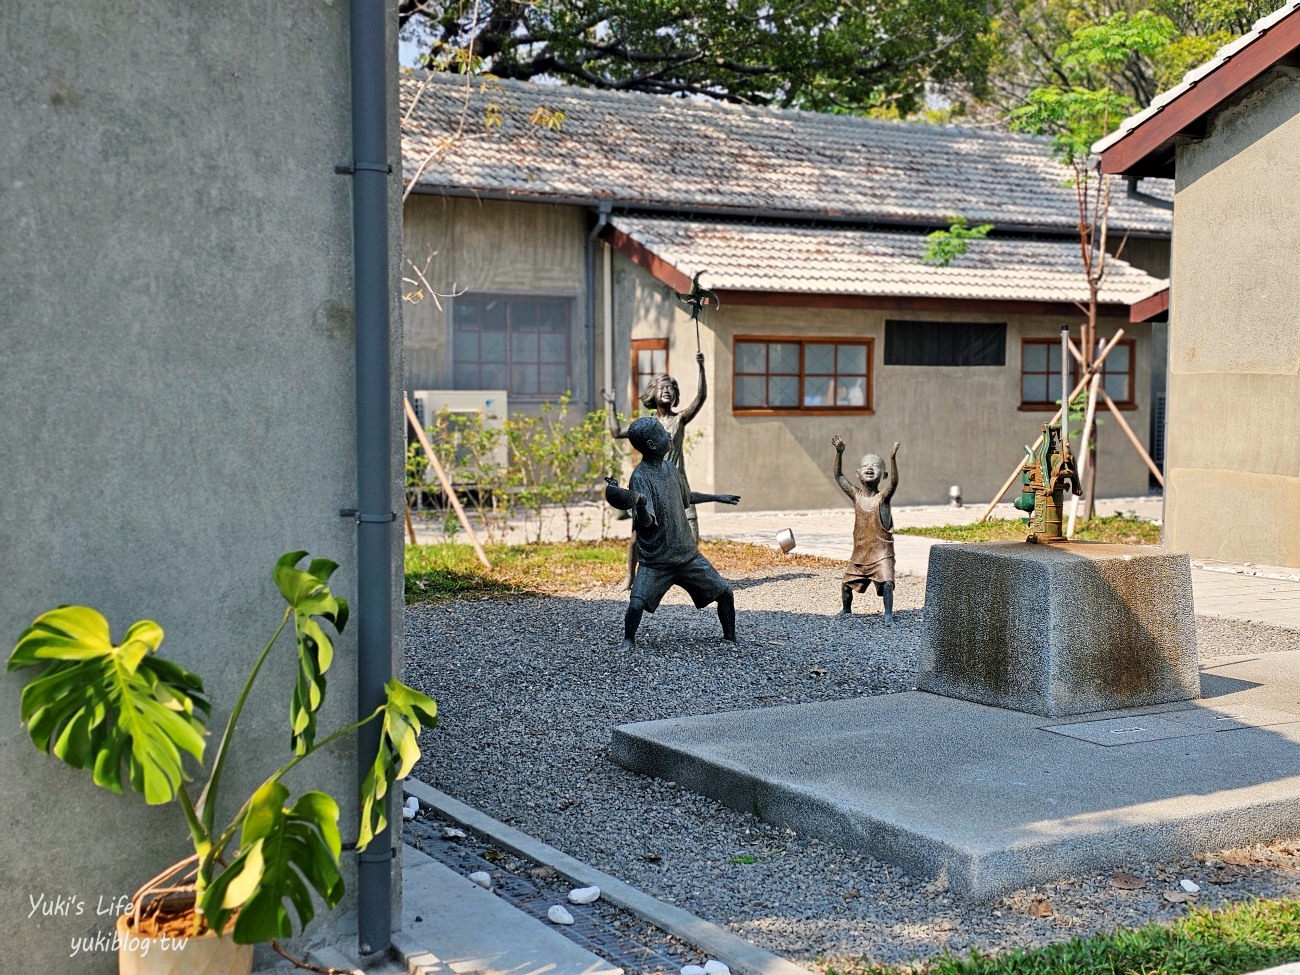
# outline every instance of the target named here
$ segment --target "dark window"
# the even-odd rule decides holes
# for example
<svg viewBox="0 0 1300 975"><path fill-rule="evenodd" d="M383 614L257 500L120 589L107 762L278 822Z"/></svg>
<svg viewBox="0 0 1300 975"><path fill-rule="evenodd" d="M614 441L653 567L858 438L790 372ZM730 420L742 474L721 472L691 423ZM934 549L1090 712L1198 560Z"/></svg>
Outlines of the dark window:
<svg viewBox="0 0 1300 975"><path fill-rule="evenodd" d="M569 301L565 299L467 295L456 297L453 304L453 387L457 389L506 389L511 397L536 400L556 398L569 389Z"/></svg>
<svg viewBox="0 0 1300 975"><path fill-rule="evenodd" d="M1061 347L1059 339L1023 339L1022 344L1021 369L1021 403L1025 406L1056 406L1061 400ZM1133 406L1135 344L1134 340L1121 340L1111 351L1102 366L1102 387L1118 406ZM1069 368L1069 380L1072 387L1078 384L1079 370L1072 356Z"/></svg>
<svg viewBox="0 0 1300 975"><path fill-rule="evenodd" d="M733 410L738 411L811 411L868 412L871 407L871 340L818 340L737 338L734 345L733 376Z"/></svg>
<svg viewBox="0 0 1300 975"><path fill-rule="evenodd" d="M884 365L919 366L1005 366L1006 324L909 321L885 321Z"/></svg>

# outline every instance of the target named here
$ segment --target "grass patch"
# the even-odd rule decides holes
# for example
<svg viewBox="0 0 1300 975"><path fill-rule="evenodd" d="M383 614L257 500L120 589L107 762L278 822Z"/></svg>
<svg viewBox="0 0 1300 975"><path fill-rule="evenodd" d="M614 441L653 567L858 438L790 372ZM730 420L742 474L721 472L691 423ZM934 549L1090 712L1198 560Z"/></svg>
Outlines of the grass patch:
<svg viewBox="0 0 1300 975"><path fill-rule="evenodd" d="M504 596L523 593L558 594L614 585L622 579L626 571L627 541L608 540L599 542L560 542L513 546L499 545L484 546L492 568L485 570L469 544L451 542L405 547L405 594L407 603ZM778 548L737 542L705 540L699 548L722 573L787 570L794 566L813 568L840 565L834 561L808 556L783 554Z"/></svg>
<svg viewBox="0 0 1300 975"><path fill-rule="evenodd" d="M1171 925L1151 924L1029 950L1017 949L995 956L972 955L964 958L945 955L908 969L842 961L827 968L827 975L895 975L902 970L922 975L1233 975L1283 964L1300 958L1300 902L1259 900L1240 903L1218 911L1195 909Z"/></svg>
<svg viewBox="0 0 1300 975"><path fill-rule="evenodd" d="M1075 540L1127 544L1159 544L1161 529L1158 524L1127 515L1117 514L1076 522ZM896 534L917 535L959 542L1023 541L1027 533L1027 526L1020 519L993 519L985 522L963 525L949 525L895 529Z"/></svg>
<svg viewBox="0 0 1300 975"><path fill-rule="evenodd" d="M1194 909L1172 924L1150 924L1033 949L1018 948L992 957L973 954L965 959L947 954L904 970L871 963L842 962L827 968L827 975L894 975L903 970L918 975L1238 975L1291 962L1300 956L1300 904L1294 901L1248 901L1216 911Z"/></svg>

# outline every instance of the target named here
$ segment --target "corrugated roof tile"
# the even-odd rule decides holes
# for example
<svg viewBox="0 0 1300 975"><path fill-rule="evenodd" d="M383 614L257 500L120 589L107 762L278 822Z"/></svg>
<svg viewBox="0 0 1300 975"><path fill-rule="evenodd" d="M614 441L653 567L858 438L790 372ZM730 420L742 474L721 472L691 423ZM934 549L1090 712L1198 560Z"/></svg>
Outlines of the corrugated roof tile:
<svg viewBox="0 0 1300 975"><path fill-rule="evenodd" d="M923 262L927 241L922 234L753 224L742 225L616 215L612 225L687 276L707 268L704 284L712 289L794 293L1087 303L1088 293L1077 242L996 238L971 241L966 252L944 268ZM1163 283L1121 260L1111 258L1099 297L1102 302L1129 304L1156 291Z"/></svg>
<svg viewBox="0 0 1300 975"><path fill-rule="evenodd" d="M936 227L956 214L976 223L991 222L1001 228L1036 228L1069 234L1077 224L1076 196L1066 183L1070 173L1052 159L1045 141L1018 134L733 105L651 95L501 81L486 85L460 76L434 75L423 82L409 75L402 80L403 113L420 97L403 124L404 176L409 181L422 161L465 120L464 131L449 154L420 173L419 186L433 192L526 194L539 199L598 200L677 211L749 211L761 219L834 217L865 222L912 222ZM1115 192L1110 219L1116 231L1169 234L1170 212ZM530 115L539 107L566 113L558 132L531 124ZM1170 199L1168 181L1147 181L1143 190ZM486 126L488 102L499 105L500 126Z"/></svg>

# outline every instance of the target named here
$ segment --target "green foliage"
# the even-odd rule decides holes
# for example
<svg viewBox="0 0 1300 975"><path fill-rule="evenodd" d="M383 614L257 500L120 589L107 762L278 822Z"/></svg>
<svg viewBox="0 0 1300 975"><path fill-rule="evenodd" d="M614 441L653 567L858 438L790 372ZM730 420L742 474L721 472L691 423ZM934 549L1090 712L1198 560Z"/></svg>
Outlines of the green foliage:
<svg viewBox="0 0 1300 975"><path fill-rule="evenodd" d="M508 471L497 459L499 449L506 437L506 429L478 412L455 412L443 410L435 413L426 432L463 504L473 511L489 542L496 541L503 529L509 514ZM428 467L428 463L417 441L408 446L407 489L441 492L441 487ZM448 510L443 520L444 535L453 536L459 531L459 522L452 511Z"/></svg>
<svg viewBox="0 0 1300 975"><path fill-rule="evenodd" d="M64 606L41 615L23 633L8 660L8 671L45 665L40 674L29 680L21 695L20 715L35 746L75 768L91 769L95 784L121 794L123 762L128 766L128 783L152 805L173 801L188 776L182 764L185 753L200 761L204 752L205 719L210 710L200 678L155 654L164 636L161 626L147 619L132 624L120 645L112 644L108 621L96 611L84 606Z"/></svg>
<svg viewBox="0 0 1300 975"><path fill-rule="evenodd" d="M1253 22L1276 7L1276 0L1159 0L1140 4L1131 0L1001 0L993 17L989 40L995 52L990 63L990 102L1001 115L1025 103L1028 91L1044 87L1108 88L1144 109L1159 92L1178 83L1187 71L1205 62L1224 44L1249 30ZM1111 34L1114 57L1105 57L1104 48L1081 59L1070 43L1081 30L1085 44L1091 40L1087 32L1098 30ZM1151 31L1170 31L1164 44L1149 44Z"/></svg>
<svg viewBox="0 0 1300 975"><path fill-rule="evenodd" d="M1054 154L1063 163L1080 170L1091 153L1091 146L1138 106L1135 98L1113 88L1110 80L1136 57L1149 57L1166 46L1177 32L1170 20L1144 9L1130 15L1118 11L1099 23L1080 27L1056 50L1060 82L1037 88L1029 93L1026 104L1009 114L1012 128L1050 137Z"/></svg>
<svg viewBox="0 0 1300 975"><path fill-rule="evenodd" d="M1300 905L1296 901L1257 901L1233 905L1218 911L1194 909L1170 925L1152 924L1062 942L1035 949L1015 949L992 957L973 953L968 958L945 954L908 970L915 975L1088 975L1102 972L1117 975L1237 975L1286 963L1300 955ZM856 962L845 960L827 967L827 975L897 975L899 970L862 960Z"/></svg>
<svg viewBox="0 0 1300 975"><path fill-rule="evenodd" d="M336 906L343 894L343 882L338 863L341 850L337 802L319 790L305 793L291 807L286 805L290 790L274 779L264 784L251 798L242 824L241 845L237 855L200 897L200 907L212 928L222 932L234 912L239 911L231 937L238 943L255 943L292 936L296 926L284 902L291 904L301 928L314 917L313 889L329 907Z"/></svg>
<svg viewBox="0 0 1300 975"><path fill-rule="evenodd" d="M342 632L349 615L346 600L333 596L328 587L328 580L339 565L327 559L313 559L305 571L296 566L307 555L306 551L294 551L280 557L273 571L274 582L291 609L295 632L298 661L298 674L291 702L291 736L294 752L301 755L310 750L314 741L317 713L324 699L326 683L325 675L333 661L333 642L316 620L317 616L329 622L336 632Z"/></svg>
<svg viewBox="0 0 1300 975"><path fill-rule="evenodd" d="M990 8L978 0L934 0L925 4L864 4L838 0L752 0L684 5L676 0L540 0L528 4L505 0L485 0L474 9L450 0L401 0L399 11L404 39L429 47L439 68L484 70L498 77L525 80L542 75L585 86L669 94L706 95L728 101L832 111L859 111L892 104L905 116L925 106L927 86L961 85L967 90L983 94L992 49L987 32ZM466 61L471 46L479 60Z"/></svg>
<svg viewBox="0 0 1300 975"><path fill-rule="evenodd" d="M569 417L570 393L566 392L557 402L544 404L539 415L516 414L506 421L506 435L510 446L511 462L508 479L513 498L535 533L535 541L542 540L542 510L549 505L559 505L564 519L566 540L573 541L575 528L579 528L577 506L584 501L598 500L603 491L603 476L620 465L620 449L608 432L604 410L590 413L573 423Z"/></svg>
<svg viewBox="0 0 1300 975"><path fill-rule="evenodd" d="M203 764L208 704L200 678L156 654L164 636L160 625L147 619L131 625L120 645L113 645L107 619L87 606L64 606L41 615L24 631L10 655L7 669L42 668L23 687L21 717L35 746L75 768L91 769L95 783L109 790L122 793L121 765L128 764L128 783L152 805L178 801L198 860L196 887L197 908L219 933L234 915L233 940L244 944L293 935L296 921L300 928L312 918L314 895L333 908L342 896L337 802L321 792L307 792L291 805L281 778L305 758L374 719L383 718L382 740L361 797L365 816L357 849L362 849L385 823L381 803L393 781L406 775L418 756L417 735L437 719L434 701L395 680L386 685L386 702L369 716L316 742L316 719L326 691L325 676L333 661L333 640L322 624L341 634L348 620L348 604L329 590L328 580L338 566L328 559L311 559L305 569L299 566L308 553L297 551L281 556L272 572L274 583L287 604L276 629L252 667L220 739L213 765L197 802L190 798L185 756ZM291 758L260 785L223 830L217 830L215 817L220 783L240 716L261 668L292 620L297 664L289 714Z"/></svg>
<svg viewBox="0 0 1300 975"><path fill-rule="evenodd" d="M993 224L985 224L974 227L968 227L966 218L959 216L952 216L948 230L936 230L927 235L928 243L922 259L927 264L946 267L957 257L967 253L969 240L984 239L993 228Z"/></svg>
<svg viewBox="0 0 1300 975"><path fill-rule="evenodd" d="M429 698L394 679L387 683L381 731L381 746L362 784L363 800L358 848L364 849L387 824L383 801L392 782L406 778L420 757L418 736L424 726L432 727L437 721L436 704Z"/></svg>

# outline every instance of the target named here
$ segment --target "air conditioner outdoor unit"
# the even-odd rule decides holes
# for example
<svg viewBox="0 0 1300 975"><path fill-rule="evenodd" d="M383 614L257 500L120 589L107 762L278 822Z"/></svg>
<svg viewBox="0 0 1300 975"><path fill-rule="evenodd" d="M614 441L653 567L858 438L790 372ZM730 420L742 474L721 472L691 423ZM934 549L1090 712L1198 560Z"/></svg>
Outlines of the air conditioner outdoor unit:
<svg viewBox="0 0 1300 975"><path fill-rule="evenodd" d="M482 415L485 426L502 431L491 459L493 463L503 469L507 466L508 451L504 430L504 423L508 413L507 391L503 390L415 390L411 395L417 416L426 429L433 425L439 412ZM479 479L472 460L458 442L442 443L435 439L432 445L453 483L470 485L476 483Z"/></svg>

